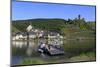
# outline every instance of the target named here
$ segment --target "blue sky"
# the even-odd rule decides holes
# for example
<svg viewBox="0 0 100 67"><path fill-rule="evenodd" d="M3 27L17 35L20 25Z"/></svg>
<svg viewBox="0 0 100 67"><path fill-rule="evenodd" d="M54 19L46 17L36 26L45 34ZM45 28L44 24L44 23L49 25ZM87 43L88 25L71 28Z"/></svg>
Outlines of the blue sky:
<svg viewBox="0 0 100 67"><path fill-rule="evenodd" d="M87 6L73 5L58 4L51 4L45 3L41 3L27 2L19 2L13 1L12 4L12 20L21 20L30 19L45 18L57 18L66 19L67 21L68 18L72 19L76 18L79 14L83 17L84 17L86 21L95 21L95 6Z"/></svg>

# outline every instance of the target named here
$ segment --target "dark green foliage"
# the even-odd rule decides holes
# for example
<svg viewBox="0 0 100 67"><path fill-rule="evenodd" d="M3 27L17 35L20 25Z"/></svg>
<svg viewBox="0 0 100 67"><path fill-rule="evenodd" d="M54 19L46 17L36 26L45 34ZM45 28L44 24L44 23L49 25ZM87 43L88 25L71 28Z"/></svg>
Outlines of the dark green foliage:
<svg viewBox="0 0 100 67"><path fill-rule="evenodd" d="M62 32L60 31L64 28L67 29L68 27L66 26L73 26L70 28L79 28L81 30L91 30L95 31L95 22L86 22L84 18L80 18L80 15L77 20L77 18L73 19L75 20L67 19L69 20L59 19L36 19L22 20L13 21L12 26L16 29L12 29L13 31L11 32L21 31L22 32L26 32L26 27L27 29L28 25L32 24L31 25L35 27L33 28L36 28L46 30L53 31L57 31Z"/></svg>
<svg viewBox="0 0 100 67"><path fill-rule="evenodd" d="M69 19L67 21L68 24L73 24L73 20Z"/></svg>
<svg viewBox="0 0 100 67"><path fill-rule="evenodd" d="M88 26L88 28L94 31L96 30L96 22L87 22Z"/></svg>
<svg viewBox="0 0 100 67"><path fill-rule="evenodd" d="M30 23L36 28L48 30L59 30L60 32L61 28L64 28L65 27L65 23L66 21L62 19L31 19L29 20L23 20L13 21L12 25L16 27L18 29L23 32L25 32L27 27Z"/></svg>

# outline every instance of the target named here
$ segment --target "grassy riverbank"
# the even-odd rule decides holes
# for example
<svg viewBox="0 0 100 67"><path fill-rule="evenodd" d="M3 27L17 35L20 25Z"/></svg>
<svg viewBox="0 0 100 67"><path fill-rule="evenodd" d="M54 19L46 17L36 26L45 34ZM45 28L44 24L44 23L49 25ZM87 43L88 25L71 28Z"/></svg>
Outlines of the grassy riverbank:
<svg viewBox="0 0 100 67"><path fill-rule="evenodd" d="M88 52L86 53L82 53L76 56L74 56L70 58L65 57L61 58L55 58L55 59L51 57L50 59L36 58L25 58L22 62L21 60L21 65L34 64L45 64L58 63L62 63L69 62L67 63L71 62L75 62L88 61L95 61L96 60L96 56L95 52Z"/></svg>

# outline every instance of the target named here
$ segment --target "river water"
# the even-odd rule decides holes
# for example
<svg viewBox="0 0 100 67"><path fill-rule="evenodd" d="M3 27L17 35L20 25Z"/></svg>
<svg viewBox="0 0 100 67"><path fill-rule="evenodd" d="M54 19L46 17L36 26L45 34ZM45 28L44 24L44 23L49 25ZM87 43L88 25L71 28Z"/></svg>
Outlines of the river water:
<svg viewBox="0 0 100 67"><path fill-rule="evenodd" d="M36 58L44 58L49 59L49 57L51 61L51 58L50 56L47 56L43 54L43 55L38 53L37 50L37 48L39 44L40 40L33 40L31 41L12 41L12 56L11 60L12 58L11 63L13 65L20 65L23 60L24 59L28 57L29 57L33 58L31 57ZM57 41L60 42L55 44L59 45L60 44L63 48L66 54L62 56L62 57L60 55L59 57L61 57L60 59L61 60L62 59L64 62L64 57L67 57L67 55L74 54L74 53L78 53L80 51L84 51L82 52L94 50L96 49L96 44L95 39L91 39L89 40L61 40ZM53 43L53 41L48 41L48 43ZM52 58L54 58L58 57L59 56L56 56L54 57ZM52 61L56 61L54 59ZM46 40L41 40L44 41Z"/></svg>

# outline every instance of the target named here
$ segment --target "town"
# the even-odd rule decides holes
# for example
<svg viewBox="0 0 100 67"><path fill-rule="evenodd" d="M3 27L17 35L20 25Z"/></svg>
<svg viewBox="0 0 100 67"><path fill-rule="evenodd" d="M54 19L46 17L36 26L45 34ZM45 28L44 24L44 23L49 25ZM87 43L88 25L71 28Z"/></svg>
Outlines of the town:
<svg viewBox="0 0 100 67"><path fill-rule="evenodd" d="M12 33L12 40L27 40L27 33L29 34L29 40L32 40L37 38L47 38L48 39L52 38L52 39L59 39L60 38L60 39L63 39L63 36L58 33L58 32L50 32L50 31L44 31L39 29L35 29L32 25L30 25L27 27L27 30L29 30L28 32L14 32ZM30 29L30 30L29 30Z"/></svg>
<svg viewBox="0 0 100 67"><path fill-rule="evenodd" d="M61 46L62 44L63 46L63 36L61 35L57 32L44 31L39 29L35 29L32 25L29 25L26 29L27 32L21 32L13 33L12 40L15 41L26 41L29 46L29 41L31 41L38 40L37 47L38 45L37 51L41 53L41 54L45 54L44 53L49 55L53 55L64 54L64 52ZM19 44L18 43L17 48L18 46L21 47L25 46L25 44L23 45ZM28 55L32 55L31 54L30 52L32 52L33 48L32 50L28 52ZM28 45L27 47L29 47Z"/></svg>

